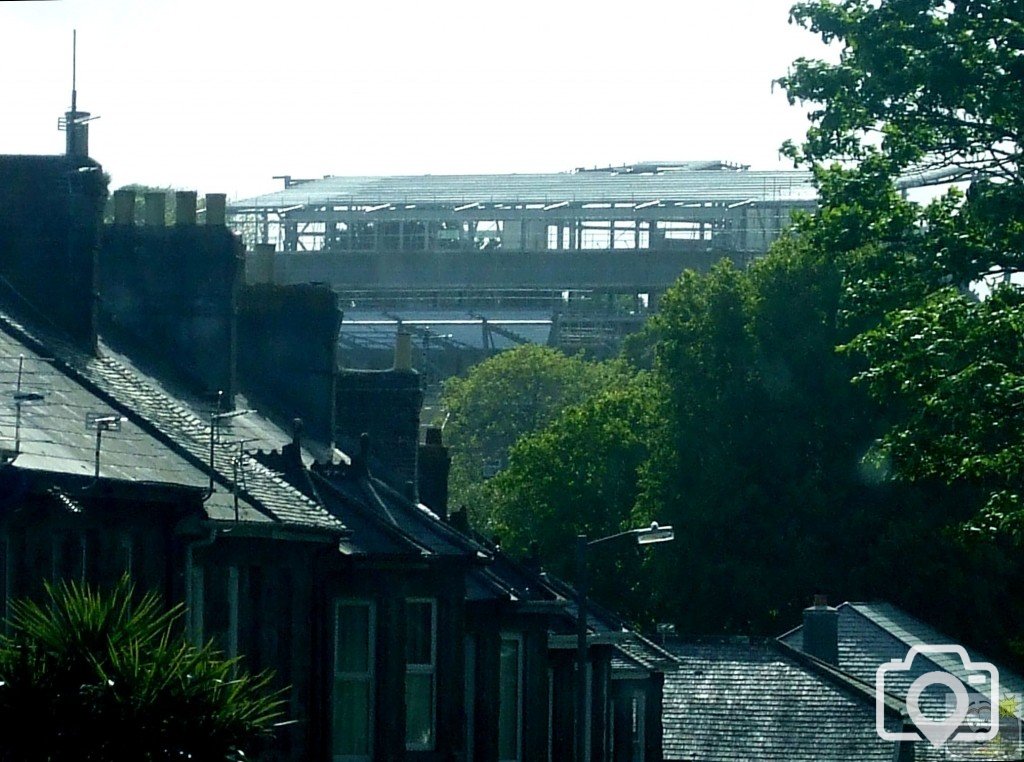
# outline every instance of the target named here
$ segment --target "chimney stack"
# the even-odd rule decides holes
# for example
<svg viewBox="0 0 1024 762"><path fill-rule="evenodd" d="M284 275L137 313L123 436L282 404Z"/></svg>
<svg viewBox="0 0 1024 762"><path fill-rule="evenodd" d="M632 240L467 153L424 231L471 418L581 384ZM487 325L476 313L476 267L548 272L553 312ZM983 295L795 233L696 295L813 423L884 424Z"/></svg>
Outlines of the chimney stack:
<svg viewBox="0 0 1024 762"><path fill-rule="evenodd" d="M381 467L374 473L400 492L406 493L411 482L414 493L418 483L419 424L423 395L422 378L411 365L411 336L401 331L396 342L394 368L387 370L362 370L342 369L337 373L335 391L336 431L335 440L344 448L353 445L353 438L364 432L371 434L374 442L374 465Z"/></svg>
<svg viewBox="0 0 1024 762"><path fill-rule="evenodd" d="M205 224L211 226L222 226L226 224L226 194L222 193L207 193L205 197Z"/></svg>
<svg viewBox="0 0 1024 762"><path fill-rule="evenodd" d="M177 191L175 194L175 224L180 226L183 225L194 226L196 222L197 196L196 191Z"/></svg>
<svg viewBox="0 0 1024 762"><path fill-rule="evenodd" d="M451 460L447 447L443 444L441 427L431 426L426 429L424 444L419 446L418 461L419 500L443 520L447 520L448 506L448 482Z"/></svg>
<svg viewBox="0 0 1024 762"><path fill-rule="evenodd" d="M146 192L144 200L144 221L146 226L155 227L165 227L166 199L166 194L160 190L156 192Z"/></svg>
<svg viewBox="0 0 1024 762"><path fill-rule="evenodd" d="M114 218L114 224L132 226L135 221L135 213L136 191L129 189L123 189L113 192Z"/></svg>
<svg viewBox="0 0 1024 762"><path fill-rule="evenodd" d="M803 613L802 651L830 664L838 666L838 613L836 608L828 606L826 595L814 595L814 605L805 609Z"/></svg>
<svg viewBox="0 0 1024 762"><path fill-rule="evenodd" d="M25 310L24 319L58 327L86 351L94 351L96 346L95 314L96 264L102 227L102 214L106 196L106 180L99 164L88 158L62 156L0 156L0 293L9 299L13 309Z"/></svg>

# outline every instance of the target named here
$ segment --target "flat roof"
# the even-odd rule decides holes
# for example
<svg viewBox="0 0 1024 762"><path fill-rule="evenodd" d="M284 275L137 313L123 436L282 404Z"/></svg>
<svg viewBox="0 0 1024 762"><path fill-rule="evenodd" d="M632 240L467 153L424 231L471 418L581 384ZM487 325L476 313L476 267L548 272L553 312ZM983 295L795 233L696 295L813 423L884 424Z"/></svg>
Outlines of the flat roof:
<svg viewBox="0 0 1024 762"><path fill-rule="evenodd" d="M407 176L331 176L315 180L292 181L289 187L275 192L232 202L229 209L236 211L311 206L392 204L457 207L469 204L538 204L623 203L640 204L648 202L701 204L710 202L727 204L776 202L813 203L817 197L811 173L803 171L754 171L738 169L680 169L653 174L630 171L618 172L613 170L541 174L435 175Z"/></svg>

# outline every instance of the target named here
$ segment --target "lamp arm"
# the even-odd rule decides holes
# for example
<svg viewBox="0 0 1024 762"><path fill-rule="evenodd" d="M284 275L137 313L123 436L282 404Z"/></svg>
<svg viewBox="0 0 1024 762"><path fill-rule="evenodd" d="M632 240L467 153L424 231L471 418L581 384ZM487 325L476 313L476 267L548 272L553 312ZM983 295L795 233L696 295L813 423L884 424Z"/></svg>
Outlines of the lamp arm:
<svg viewBox="0 0 1024 762"><path fill-rule="evenodd" d="M608 536L589 541L586 543L588 547L592 547L601 544L617 539L628 536L635 535L643 531L647 531L644 529L632 529Z"/></svg>

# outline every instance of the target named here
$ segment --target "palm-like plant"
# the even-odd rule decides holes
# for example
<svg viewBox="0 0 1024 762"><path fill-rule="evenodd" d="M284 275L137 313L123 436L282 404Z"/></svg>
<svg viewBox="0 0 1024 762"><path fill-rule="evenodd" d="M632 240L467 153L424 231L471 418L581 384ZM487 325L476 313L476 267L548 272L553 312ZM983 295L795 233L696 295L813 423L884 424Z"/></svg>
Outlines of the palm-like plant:
<svg viewBox="0 0 1024 762"><path fill-rule="evenodd" d="M0 639L0 760L143 762L162 760L223 761L243 758L244 750L271 733L282 707L281 696L269 691L270 674L244 675L236 659L225 659L210 645L195 647L176 634L175 624L183 612L181 605L165 610L156 594L148 593L136 601L131 583L124 578L108 595L76 583L47 587L47 602L18 601L12 605L9 635Z"/></svg>

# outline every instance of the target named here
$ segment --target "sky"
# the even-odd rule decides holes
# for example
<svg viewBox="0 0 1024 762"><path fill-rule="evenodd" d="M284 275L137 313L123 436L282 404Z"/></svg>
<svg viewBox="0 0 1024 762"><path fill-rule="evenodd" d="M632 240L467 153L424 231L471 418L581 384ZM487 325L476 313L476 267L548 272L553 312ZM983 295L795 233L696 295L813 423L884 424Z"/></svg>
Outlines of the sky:
<svg viewBox="0 0 1024 762"><path fill-rule="evenodd" d="M374 175L545 172L655 160L724 159L763 169L790 168L777 152L784 139L801 137L807 126L805 110L791 106L774 82L798 56L822 57L829 53L812 34L787 22L791 0L577 2L573 0L370 2L291 0L275 3L227 0L0 0L0 153L61 153L64 145L56 120L70 106L72 30L78 30L78 107L101 117L90 124L90 154L111 174L111 189L131 182L223 193L236 199L280 188L275 176Z"/></svg>

